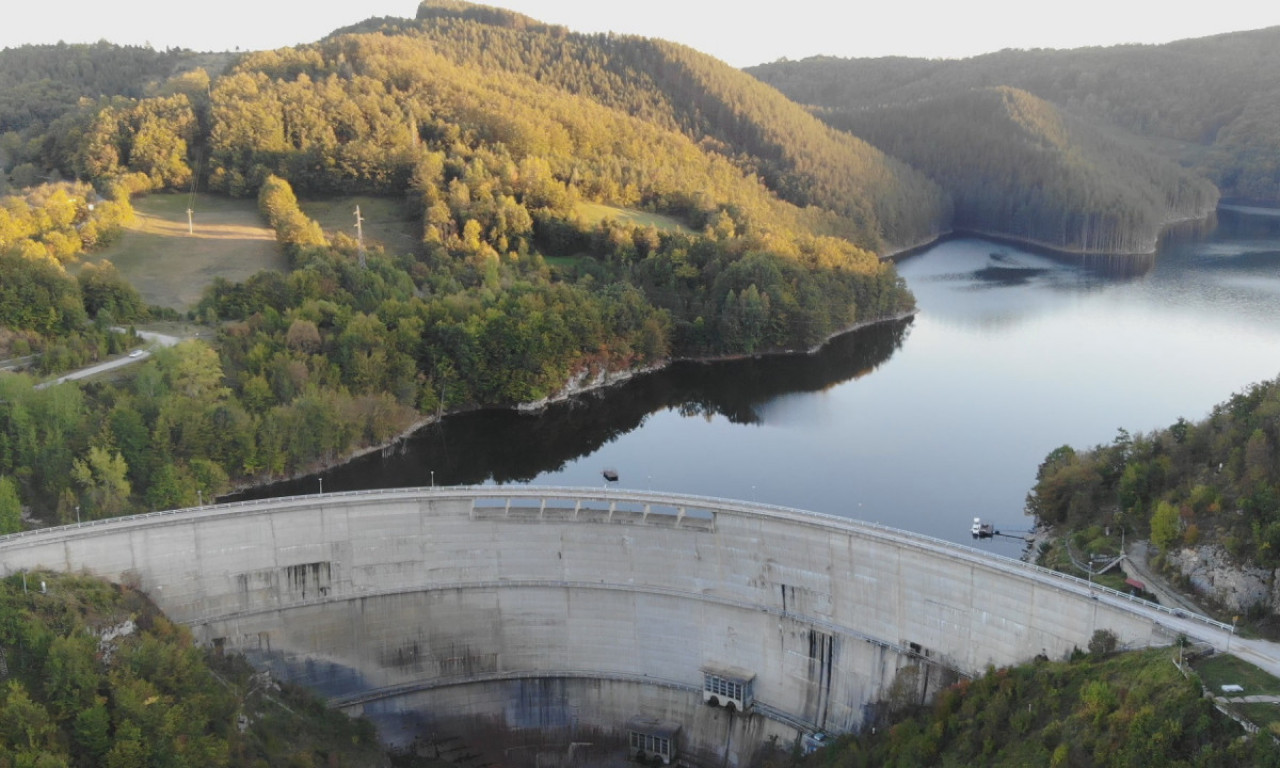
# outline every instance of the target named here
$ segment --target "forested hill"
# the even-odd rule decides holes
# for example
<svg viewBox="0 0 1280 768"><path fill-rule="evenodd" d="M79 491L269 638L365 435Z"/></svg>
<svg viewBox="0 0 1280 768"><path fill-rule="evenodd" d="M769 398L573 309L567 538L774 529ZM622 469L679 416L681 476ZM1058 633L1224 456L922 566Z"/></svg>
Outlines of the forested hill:
<svg viewBox="0 0 1280 768"><path fill-rule="evenodd" d="M224 67L173 69L167 78L140 72L97 97L78 99L54 120L30 119L0 137L10 191L0 190L0 290L0 350L39 354L42 367L71 360L57 349L120 351L109 328L146 319L146 309L113 268L76 269L78 260L128 225L133 201L157 191L255 198L288 264L287 272L263 271L238 284L215 279L189 315L218 329L216 349L194 342L155 352L126 382L40 388L25 376L0 376L0 530L19 523L4 511L27 507L46 519L106 516L194 504L237 485L298 474L393 438L416 421L466 408L538 402L626 371L659 366L673 358L811 349L841 330L912 311L914 300L880 249L919 242L948 224L948 197L934 182L860 141L834 130L743 73L675 45L579 35L490 9L453 3L425 5L421 19L374 20L308 45L238 55ZM371 196L418 237L386 249L322 227L304 211L311 202L352 207L354 195ZM187 247L176 240L147 267L162 273ZM59 314L31 310L36 295L50 297ZM109 62L118 52L90 47L88 54Z"/></svg>
<svg viewBox="0 0 1280 768"><path fill-rule="evenodd" d="M1272 574L1280 565L1280 452L1280 378L1250 386L1214 407L1208 418L1194 424L1184 419L1151 434L1131 435L1122 429L1114 442L1078 452L1066 445L1053 450L1039 467L1036 484L1028 497L1028 509L1047 524L1083 528L1121 523L1149 538L1165 553L1207 542L1221 547L1237 562Z"/></svg>
<svg viewBox="0 0 1280 768"><path fill-rule="evenodd" d="M901 670L881 709L898 709L897 714L855 735L840 736L829 748L791 764L806 768L895 768L983 766L990 768L1037 766L1084 768L1129 768L1159 766L1183 768L1274 767L1280 764L1280 749L1266 728L1252 738L1204 696L1198 677L1184 678L1167 649L1114 653L1115 636L1104 630L1095 633L1087 654L1082 649L1068 661L1039 660L1017 667L994 670L975 680L965 680L939 691L930 705L916 705L906 683L919 681L909 667Z"/></svg>
<svg viewBox="0 0 1280 768"><path fill-rule="evenodd" d="M242 658L196 646L188 629L167 619L136 586L116 586L89 576L25 570L0 580L0 766L30 768L70 768L74 766L198 766L202 768L256 768L260 766L325 766L347 768L389 765L372 723L329 709L318 696L254 672Z"/></svg>
<svg viewBox="0 0 1280 768"><path fill-rule="evenodd" d="M882 253L929 240L950 227L949 197L925 176L862 141L830 128L777 91L711 57L679 45L635 36L582 35L499 9L448 0L430 0L421 5L417 19L376 18L336 32L323 44L331 50L339 39L373 33L415 41L415 50L428 52L472 73L505 74L534 78L539 87L565 91L667 131L683 133L701 152L728 159L743 175L759 179L778 199L828 212L817 232L848 238L861 248ZM0 159L8 169L25 161L45 172L91 179L96 171L84 156L96 151L73 143L80 137L86 115L96 112L104 99L158 97L184 93L204 126L203 111L212 83L239 55L113 46L105 42L92 45L28 46L0 51ZM291 79L306 69L295 62L288 71L271 71L270 75ZM182 135L189 151L197 149L201 137ZM348 66L325 68L324 74L350 75ZM128 155L132 147L122 139L116 153ZM86 109L81 99L93 100L97 109ZM609 202L630 203L625 194ZM393 83L390 95L402 97ZM142 117L132 116L135 131Z"/></svg>
<svg viewBox="0 0 1280 768"><path fill-rule="evenodd" d="M992 232L1080 252L1143 253L1154 251L1160 233L1171 220L1201 217L1213 209L1218 197L1212 184L1083 120L1065 114L1047 102L1017 88L981 88L870 110L828 113L827 118L834 125L864 137L891 154L927 171L953 196L956 227L967 231Z"/></svg>
<svg viewBox="0 0 1280 768"><path fill-rule="evenodd" d="M910 245L932 237L949 226L949 201L927 178L858 139L829 128L775 90L709 56L670 42L633 36L578 34L506 11L447 0L429 0L420 6L417 20L377 19L336 33L374 32L411 38L454 63L470 69L498 71L532 77L540 84L572 93L653 124L682 133L704 150L728 158L743 172L756 175L780 198L799 206L816 206L840 214L840 233L873 250Z"/></svg>
<svg viewBox="0 0 1280 768"><path fill-rule="evenodd" d="M1280 27L1160 44L1067 50L1008 50L963 60L813 58L796 62L780 61L747 70L798 101L840 111L868 110L994 86L1011 86L1029 92L1089 121L1116 126L1148 140L1150 149L1183 163L1216 183L1225 197L1275 204L1280 202Z"/></svg>
<svg viewBox="0 0 1280 768"><path fill-rule="evenodd" d="M32 126L43 126L75 108L80 99L118 96L141 98L157 85L180 71L217 65L229 59L229 55L203 54L177 49L158 51L148 47L118 46L103 41L93 44L60 44L0 49L0 134L22 131Z"/></svg>

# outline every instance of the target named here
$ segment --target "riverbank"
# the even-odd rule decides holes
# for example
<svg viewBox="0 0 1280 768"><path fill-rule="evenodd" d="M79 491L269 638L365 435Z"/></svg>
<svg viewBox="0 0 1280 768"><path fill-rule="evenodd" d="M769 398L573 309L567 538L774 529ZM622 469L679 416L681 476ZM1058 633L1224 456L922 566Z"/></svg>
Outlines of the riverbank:
<svg viewBox="0 0 1280 768"><path fill-rule="evenodd" d="M671 357L652 365L620 370L605 370L589 367L570 377L563 387L548 397L533 402L499 405L473 405L420 416L390 439L360 448L332 459L312 462L304 469L286 476L256 479L238 483L220 497L219 501L233 500L241 494L275 485L294 482L319 475L375 453L391 456L419 432L448 418L483 411L504 411L532 416L540 414L550 407L589 393L605 391L641 377L662 372L675 365L690 363L711 365L748 359L785 358L790 357L798 359L815 356L836 340L869 327L897 322L913 317L918 309L870 320L860 321L833 333L809 349L775 350L749 355L718 355Z"/></svg>
<svg viewBox="0 0 1280 768"><path fill-rule="evenodd" d="M986 240L999 244L1020 248L1029 252L1053 258L1078 263L1086 262L1091 258L1152 258L1158 248L1153 244L1152 249L1139 252L1123 253L1091 251L1058 247L1034 239L1015 236L1004 233L975 229L955 229L930 244L915 247L889 257L895 263L934 246L954 239L974 238Z"/></svg>
<svg viewBox="0 0 1280 768"><path fill-rule="evenodd" d="M951 240L965 238L978 238L1023 249L1041 255L1090 265L1090 259L1153 259L1158 249L1160 241L1174 228L1180 225L1206 222L1216 215L1218 208L1199 215L1171 218L1161 223L1160 230L1149 249L1131 252L1115 252L1088 250L1060 247L1035 239L995 231L967 228L955 228L941 234L932 240L890 251L881 256L881 260L897 262ZM1222 205L1222 209L1233 210L1232 206Z"/></svg>
<svg viewBox="0 0 1280 768"><path fill-rule="evenodd" d="M895 262L900 259L926 250L954 235L954 230L947 229L915 244L893 248L880 255L881 261Z"/></svg>

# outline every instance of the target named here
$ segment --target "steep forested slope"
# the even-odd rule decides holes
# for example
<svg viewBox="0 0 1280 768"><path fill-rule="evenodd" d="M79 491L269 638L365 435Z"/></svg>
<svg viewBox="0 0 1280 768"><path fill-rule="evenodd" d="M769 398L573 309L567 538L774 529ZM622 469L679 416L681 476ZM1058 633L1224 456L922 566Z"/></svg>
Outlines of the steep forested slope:
<svg viewBox="0 0 1280 768"><path fill-rule="evenodd" d="M312 46L246 55L226 75L211 78L199 68L162 81L147 78L190 57L129 51L152 67L128 66L100 99L80 101L50 125L29 124L22 135L8 134L7 170L19 164L88 180L116 202L146 191L204 186L236 196L253 194L273 174L303 194L409 194L411 210L423 221L424 263L436 267L462 259L476 278L509 254L541 253L570 258L586 250L599 258L611 281L621 277L645 290L649 301L674 314L677 351L726 351L810 345L840 327L904 307L902 290L869 255L889 245L920 242L948 225L947 197L934 183L856 139L832 130L754 79L687 49L655 41L576 35L495 9L445 2L424 4L418 20L375 20ZM676 216L699 234L664 238L609 224L599 234L577 217L580 201L643 208ZM121 55L99 47L89 50L92 73ZM70 85L87 89L99 80L81 73ZM753 286L750 308L741 310L738 297ZM42 59L46 51L33 49L20 62ZM16 67L18 81L41 68Z"/></svg>
<svg viewBox="0 0 1280 768"><path fill-rule="evenodd" d="M801 102L846 111L873 109L889 104L937 97L976 88L1006 85L1022 89L1092 121L1104 122L1159 142L1151 146L1200 170L1219 185L1224 195L1274 203L1280 201L1280 168L1267 160L1280 135L1280 123L1266 119L1277 102L1277 82L1280 77L1280 27L1249 32L1233 33L1160 45L1133 45L1072 50L1011 50L958 61L897 59L851 60L816 58L798 62L778 62L753 68L749 71Z"/></svg>
<svg viewBox="0 0 1280 768"><path fill-rule="evenodd" d="M838 212L847 220L847 232L866 247L877 248L880 241L897 246L926 239L947 225L946 199L924 178L861 141L831 130L773 89L705 54L665 41L629 36L575 34L513 13L446 0L430 0L420 5L417 24L393 20L373 21L352 29L410 35L425 41L450 60L468 67L522 74L685 134L703 147L730 158L740 169L758 175L779 197L801 206L814 205Z"/></svg>
<svg viewBox="0 0 1280 768"><path fill-rule="evenodd" d="M1280 464L1276 460L1280 447L1280 379L1254 385L1214 407L1209 417L1195 424L1182 420L1150 435L1131 435L1123 430L1112 444L1079 451L1063 445L1048 456L1039 469L1036 484L1028 498L1029 509L1046 522L1076 527L1121 522L1166 550L1203 541L1217 543L1242 562L1271 570L1280 565Z"/></svg>
<svg viewBox="0 0 1280 768"><path fill-rule="evenodd" d="M148 47L118 46L105 42L92 44L26 46L0 50L0 134L47 123L73 109L82 97L93 99L106 96L143 97L148 87L176 73L219 58L182 50L156 51Z"/></svg>
<svg viewBox="0 0 1280 768"><path fill-rule="evenodd" d="M1116 140L1082 120L1064 115L1050 103L1015 88L983 88L871 110L830 113L829 122L863 137L890 153L929 173L951 194L955 204L954 225L960 229L1000 233L1077 251L1119 253L1151 252L1163 227L1171 220L1201 217L1213 208L1218 196L1212 185L1168 161Z"/></svg>
<svg viewBox="0 0 1280 768"><path fill-rule="evenodd" d="M1184 679L1165 649L1107 655L1105 636L1095 635L1088 655L1062 662L1042 660L1015 668L992 670L979 679L963 681L938 693L932 706L910 708L894 721L843 739L798 763L802 766L902 768L921 766L1039 766L1092 768L1154 766L1227 767L1245 765L1261 767L1280 765L1280 751L1265 731L1251 738L1235 722L1215 710L1195 679Z"/></svg>
<svg viewBox="0 0 1280 768"><path fill-rule="evenodd" d="M608 36L582 37L489 9L449 3L415 20L376 20L310 45L242 55L220 75L192 69L150 85L137 97L116 94L81 101L52 123L28 126L5 162L81 178L122 212L132 195L197 188L237 197L255 196L291 267L287 273L263 272L237 285L216 279L191 315L219 329L216 349L194 342L155 352L130 380L37 389L26 377L0 378L0 478L26 506L50 521L190 505L240 484L297 474L393 438L416 422L455 409L534 402L623 370L657 366L672 357L805 349L854 324L899 315L914 306L904 284L874 250L926 237L946 219L945 192L917 173L821 123L743 74L674 46L630 40L637 53L610 60ZM55 323L28 311L16 291L2 295L5 322L21 323L29 349L91 322L107 329L135 307L110 271L84 270L92 279L73 281L62 270L79 255L61 229L24 226L0 243L5 275L43 289L67 306ZM391 252L341 233L326 233L304 214L297 198L375 194L397 200L422 234L415 246ZM798 196L831 167L841 169L808 200ZM600 209L625 215L600 220Z"/></svg>
<svg viewBox="0 0 1280 768"><path fill-rule="evenodd" d="M502 257L538 248L554 254L592 251L682 321L718 323L728 291L737 294L753 285L770 295L771 318L745 343L747 348L807 345L853 320L854 303L827 290L850 275L874 276L884 271L867 252L834 235L848 232L847 219L834 211L790 205L720 154L706 151L685 135L524 75L454 63L417 35L342 35L311 47L250 55L212 88L208 147L211 186L238 195L254 190L269 172L286 179L301 193L352 191L411 194L411 205L421 214L427 261L435 267L462 261L477 276ZM693 237L653 233L642 243L623 230L592 243L592 232L572 222L579 200L641 207L677 216L705 234ZM858 294L861 316L870 317L897 306ZM763 260L770 265L747 275L747 264Z"/></svg>
<svg viewBox="0 0 1280 768"><path fill-rule="evenodd" d="M63 768L70 766L195 766L223 768L271 765L352 767L382 765L386 760L371 724L328 709L313 696L257 676L245 662L196 649L187 628L174 625L137 589L112 585L90 577L25 571L0 580L0 677L0 765Z"/></svg>

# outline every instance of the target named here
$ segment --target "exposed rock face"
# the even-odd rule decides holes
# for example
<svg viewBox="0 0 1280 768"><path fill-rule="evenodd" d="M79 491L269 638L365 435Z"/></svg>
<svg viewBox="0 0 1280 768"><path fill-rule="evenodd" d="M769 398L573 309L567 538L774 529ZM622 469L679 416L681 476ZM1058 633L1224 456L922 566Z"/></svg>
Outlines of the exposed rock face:
<svg viewBox="0 0 1280 768"><path fill-rule="evenodd" d="M1211 543L1194 547L1185 547L1171 551L1166 556L1167 562L1189 579L1194 590L1234 612L1243 612L1260 604L1266 604L1271 612L1280 612L1280 596L1273 594L1272 585L1276 583L1276 573L1264 568L1243 566L1235 562L1223 548Z"/></svg>
<svg viewBox="0 0 1280 768"><path fill-rule="evenodd" d="M628 380L639 374L660 369L664 365L659 364L649 367L611 371L604 367L588 366L573 374L560 390L545 398L535 401L517 404L514 409L524 412L539 412L551 404L565 400L576 395L618 384Z"/></svg>
<svg viewBox="0 0 1280 768"><path fill-rule="evenodd" d="M99 636L99 651L105 661L109 661L118 646L117 639L132 635L137 629L136 623L130 618L119 624L101 629Z"/></svg>

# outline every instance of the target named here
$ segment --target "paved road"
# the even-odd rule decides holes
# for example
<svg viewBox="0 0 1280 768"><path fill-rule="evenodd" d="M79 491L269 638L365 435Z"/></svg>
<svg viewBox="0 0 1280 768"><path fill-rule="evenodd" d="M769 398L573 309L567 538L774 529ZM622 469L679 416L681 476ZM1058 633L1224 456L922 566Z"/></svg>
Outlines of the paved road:
<svg viewBox="0 0 1280 768"><path fill-rule="evenodd" d="M25 368L33 363L38 357L34 355L28 355L23 357L11 358L0 361L0 370L16 370Z"/></svg>
<svg viewBox="0 0 1280 768"><path fill-rule="evenodd" d="M147 349L139 348L128 354L88 367L68 373L54 380L37 385L36 390L68 381L81 379L143 361L151 356L151 352ZM173 346L183 340L179 337L145 331L138 331L138 335L155 346L167 347Z"/></svg>
<svg viewBox="0 0 1280 768"><path fill-rule="evenodd" d="M1276 677L1280 677L1280 644L1264 640L1234 637L1227 646L1216 646L1219 650L1223 650L1268 672Z"/></svg>
<svg viewBox="0 0 1280 768"><path fill-rule="evenodd" d="M1126 546L1126 557L1121 566L1127 576L1143 582L1147 590L1156 596L1160 604L1203 615L1207 614L1194 601L1168 586L1164 578L1154 573L1148 566L1148 544L1144 541L1135 541Z"/></svg>
<svg viewBox="0 0 1280 768"><path fill-rule="evenodd" d="M1239 637L1229 630L1211 629L1202 625L1193 631L1183 630L1189 637L1206 640L1212 644L1218 652L1228 652L1263 669L1280 678L1280 644L1264 640ZM1139 541L1131 544L1128 549L1128 557L1125 562L1127 572L1132 568L1134 577L1144 581L1148 590L1156 594L1162 603L1190 615L1203 615L1203 611L1190 599L1169 588L1162 577L1152 572L1147 566L1147 543Z"/></svg>

